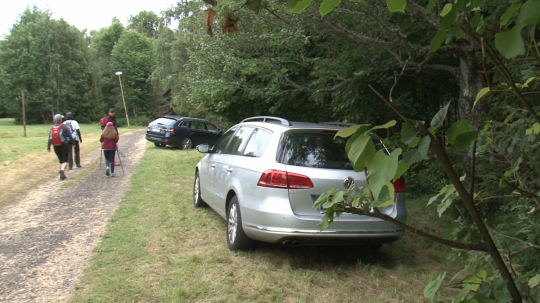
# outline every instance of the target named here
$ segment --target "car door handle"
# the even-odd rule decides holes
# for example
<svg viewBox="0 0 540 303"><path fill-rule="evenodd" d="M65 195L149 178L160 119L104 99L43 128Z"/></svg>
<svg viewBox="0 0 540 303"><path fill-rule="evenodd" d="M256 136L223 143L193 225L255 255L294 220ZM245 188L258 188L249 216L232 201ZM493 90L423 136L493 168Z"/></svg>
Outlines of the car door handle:
<svg viewBox="0 0 540 303"><path fill-rule="evenodd" d="M211 164L211 167L214 168L216 167L216 164Z"/></svg>
<svg viewBox="0 0 540 303"><path fill-rule="evenodd" d="M232 172L233 170L233 168L229 167L228 167L225 169L229 172Z"/></svg>

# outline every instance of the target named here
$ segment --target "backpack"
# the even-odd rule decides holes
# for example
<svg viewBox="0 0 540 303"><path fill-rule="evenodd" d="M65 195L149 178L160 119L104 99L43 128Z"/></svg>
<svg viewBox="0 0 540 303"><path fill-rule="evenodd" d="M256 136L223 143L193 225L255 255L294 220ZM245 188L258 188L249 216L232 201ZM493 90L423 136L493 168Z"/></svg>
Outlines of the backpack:
<svg viewBox="0 0 540 303"><path fill-rule="evenodd" d="M102 131L106 125L107 121L108 123L108 118L107 116L100 119L100 124Z"/></svg>
<svg viewBox="0 0 540 303"><path fill-rule="evenodd" d="M51 129L51 133L52 145L56 146L60 146L63 145L64 140L65 140L63 135L61 133L63 125L63 123L58 124L60 125L52 125Z"/></svg>
<svg viewBox="0 0 540 303"><path fill-rule="evenodd" d="M68 120L64 122L68 122L68 121L70 122L65 124L69 127L71 135L72 135L73 140L78 140L78 135L72 124L73 120Z"/></svg>

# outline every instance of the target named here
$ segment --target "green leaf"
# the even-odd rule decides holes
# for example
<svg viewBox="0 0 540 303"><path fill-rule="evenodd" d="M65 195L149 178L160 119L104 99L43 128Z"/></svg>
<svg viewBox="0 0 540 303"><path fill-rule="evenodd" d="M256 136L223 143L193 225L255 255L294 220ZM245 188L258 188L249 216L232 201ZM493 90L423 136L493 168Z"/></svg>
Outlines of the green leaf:
<svg viewBox="0 0 540 303"><path fill-rule="evenodd" d="M390 155L386 155L384 150L380 150L376 152L372 162L369 169L368 181L373 195L376 200L384 185L388 183L392 180L396 173L398 165L398 157L401 153L401 149L395 149Z"/></svg>
<svg viewBox="0 0 540 303"><path fill-rule="evenodd" d="M387 129L394 126L395 124L396 126L396 121L394 120L392 120L388 122L383 125L378 126L374 127L369 131L371 131L379 129Z"/></svg>
<svg viewBox="0 0 540 303"><path fill-rule="evenodd" d="M401 12L405 13L405 9L407 2L406 0L387 0L387 6L390 12Z"/></svg>
<svg viewBox="0 0 540 303"><path fill-rule="evenodd" d="M443 29L439 29L431 41L430 44L429 52L432 53L438 50L442 44L445 40L447 35L447 30Z"/></svg>
<svg viewBox="0 0 540 303"><path fill-rule="evenodd" d="M528 281L528 284L530 288L533 288L539 285L540 283L540 274L538 274L532 278Z"/></svg>
<svg viewBox="0 0 540 303"><path fill-rule="evenodd" d="M338 131L335 136L338 137L346 138L349 137L354 134L360 129L361 132L365 131L369 125L368 124L364 124L362 125L357 125L346 128L344 128Z"/></svg>
<svg viewBox="0 0 540 303"><path fill-rule="evenodd" d="M303 11L310 5L313 0L289 0L289 9L294 13L299 13Z"/></svg>
<svg viewBox="0 0 540 303"><path fill-rule="evenodd" d="M444 120L446 117L450 103L447 104L447 105L440 109L436 115L433 118L430 125L433 127L440 127L444 121Z"/></svg>
<svg viewBox="0 0 540 303"><path fill-rule="evenodd" d="M416 138L417 132L411 128L408 124L404 124L402 125L401 134L401 140L403 143L408 145L409 144Z"/></svg>
<svg viewBox="0 0 540 303"><path fill-rule="evenodd" d="M400 161L398 164L398 167L395 175L393 178L393 180L397 180L399 178L407 171L410 166L410 164L404 161Z"/></svg>
<svg viewBox="0 0 540 303"><path fill-rule="evenodd" d="M441 17L443 17L447 15L447 14L451 12L453 5L449 3L447 3L443 8L442 12L440 14Z"/></svg>
<svg viewBox="0 0 540 303"><path fill-rule="evenodd" d="M329 226L331 221L328 215L329 214L325 214L325 215L318 224L318 226L321 232L322 231L328 229Z"/></svg>
<svg viewBox="0 0 540 303"><path fill-rule="evenodd" d="M341 0L323 0L323 1L319 8L319 11L321 15L321 17L323 17L327 14L331 12L333 9L341 4Z"/></svg>
<svg viewBox="0 0 540 303"><path fill-rule="evenodd" d="M426 8L426 14L428 14L433 8L437 2L439 0L429 0L429 2Z"/></svg>
<svg viewBox="0 0 540 303"><path fill-rule="evenodd" d="M461 134L465 132L470 130L471 125L470 121L466 120L459 120L451 126L449 130L447 132L448 143L452 145L454 145L456 138Z"/></svg>
<svg viewBox="0 0 540 303"><path fill-rule="evenodd" d="M391 182L387 182L382 188L376 199L372 202L370 206L373 207L385 207L389 206L394 205L394 201L395 193L393 185Z"/></svg>
<svg viewBox="0 0 540 303"><path fill-rule="evenodd" d="M376 151L376 150L373 142L366 125L366 129L361 130L356 133L347 141L346 148L347 155L353 166L356 171L360 171L364 170L365 166L365 161L366 157L372 156Z"/></svg>
<svg viewBox="0 0 540 303"><path fill-rule="evenodd" d="M520 5L519 3L513 3L500 18L500 20L501 28L505 26L509 21L516 11L519 9Z"/></svg>
<svg viewBox="0 0 540 303"><path fill-rule="evenodd" d="M437 206L437 211L439 215L440 218L442 215L446 210L452 204L453 200L454 199L447 199L438 205Z"/></svg>
<svg viewBox="0 0 540 303"><path fill-rule="evenodd" d="M489 87L484 87L486 88L483 88L479 91L477 95L474 103L473 106L474 107L479 100L486 94L491 91Z"/></svg>
<svg viewBox="0 0 540 303"><path fill-rule="evenodd" d="M516 57L525 53L525 49L523 41L520 32L522 31L517 26L512 29L501 33L496 33L494 41L497 49L505 58L510 59Z"/></svg>
<svg viewBox="0 0 540 303"><path fill-rule="evenodd" d="M476 12L471 20L471 27L473 28L477 28L480 24L482 20L482 16L481 14L477 12L477 14Z"/></svg>
<svg viewBox="0 0 540 303"><path fill-rule="evenodd" d="M337 190L333 188L324 193L315 201L314 205L314 209L316 209L322 205L328 198L329 197Z"/></svg>
<svg viewBox="0 0 540 303"><path fill-rule="evenodd" d="M430 282L424 289L424 296L431 301L433 301L435 295L440 287L440 286L446 275L446 271L444 273L438 276L438 278Z"/></svg>
<svg viewBox="0 0 540 303"><path fill-rule="evenodd" d="M540 17L540 1L536 0L529 0L525 3L524 3L519 13L517 20L517 26L520 30L524 27L536 23Z"/></svg>
<svg viewBox="0 0 540 303"><path fill-rule="evenodd" d="M472 285L468 284L466 284L460 291L452 301L452 303L457 303L462 302L470 291L471 291L472 287Z"/></svg>
<svg viewBox="0 0 540 303"><path fill-rule="evenodd" d="M427 156L429 149L429 147L431 140L429 136L424 136L426 137L421 138L417 149L412 149L403 154L403 161L408 162L406 163L413 164L419 162L428 158Z"/></svg>
<svg viewBox="0 0 540 303"><path fill-rule="evenodd" d="M478 133L477 131L468 131L458 135L455 140L455 144L456 148L460 151L464 151L470 143L471 143L477 139Z"/></svg>
<svg viewBox="0 0 540 303"><path fill-rule="evenodd" d="M480 285L484 283L485 282L487 277L487 272L484 270L482 270L477 273L476 274L467 276L466 278L461 281L464 283L469 284L475 287L470 288L472 289L470 290L476 291Z"/></svg>
<svg viewBox="0 0 540 303"><path fill-rule="evenodd" d="M536 123L534 123L532 127L526 130L526 135L531 135L532 133L536 134L540 133L540 124Z"/></svg>

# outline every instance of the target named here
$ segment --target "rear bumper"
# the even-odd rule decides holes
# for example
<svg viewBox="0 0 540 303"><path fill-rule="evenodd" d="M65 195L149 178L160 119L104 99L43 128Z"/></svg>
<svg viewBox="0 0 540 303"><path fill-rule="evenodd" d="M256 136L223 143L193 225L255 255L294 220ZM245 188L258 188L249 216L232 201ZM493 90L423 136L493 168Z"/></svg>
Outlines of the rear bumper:
<svg viewBox="0 0 540 303"><path fill-rule="evenodd" d="M180 144L180 140L176 139L178 138L170 137L162 137L154 136L147 134L146 135L146 140L150 141L151 142L164 144L172 146L179 146Z"/></svg>
<svg viewBox="0 0 540 303"><path fill-rule="evenodd" d="M263 207L265 203L257 204L248 202L241 204L243 227L244 231L251 239L264 242L277 243L291 240L301 245L375 245L393 242L398 240L404 235L405 231L392 223L376 218L351 214L344 214L340 217L336 217L328 229L320 231L318 225L323 215L303 216L295 215L290 208L274 207L278 205L284 206L288 204L288 200L278 201L274 199L271 203L272 207ZM407 214L404 205L404 196L399 196L393 211L388 215L402 222L406 221Z"/></svg>

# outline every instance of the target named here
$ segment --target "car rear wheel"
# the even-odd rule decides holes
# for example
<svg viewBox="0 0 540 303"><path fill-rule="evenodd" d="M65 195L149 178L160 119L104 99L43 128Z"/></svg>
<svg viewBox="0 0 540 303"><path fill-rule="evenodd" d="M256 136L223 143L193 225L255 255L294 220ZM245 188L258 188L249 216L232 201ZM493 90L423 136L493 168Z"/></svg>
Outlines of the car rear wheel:
<svg viewBox="0 0 540 303"><path fill-rule="evenodd" d="M180 149L191 149L192 147L192 140L188 137L187 137L183 139L180 144Z"/></svg>
<svg viewBox="0 0 540 303"><path fill-rule="evenodd" d="M198 208L206 206L205 202L202 199L200 193L200 181L198 171L195 175L194 185L193 190L193 203L196 208Z"/></svg>
<svg viewBox="0 0 540 303"><path fill-rule="evenodd" d="M157 147L164 147L167 145L163 143L158 143L154 142L154 145Z"/></svg>
<svg viewBox="0 0 540 303"><path fill-rule="evenodd" d="M253 241L243 231L241 214L237 197L236 196L231 199L228 209L227 214L227 242L229 249L234 251L239 250L248 250L253 246Z"/></svg>

